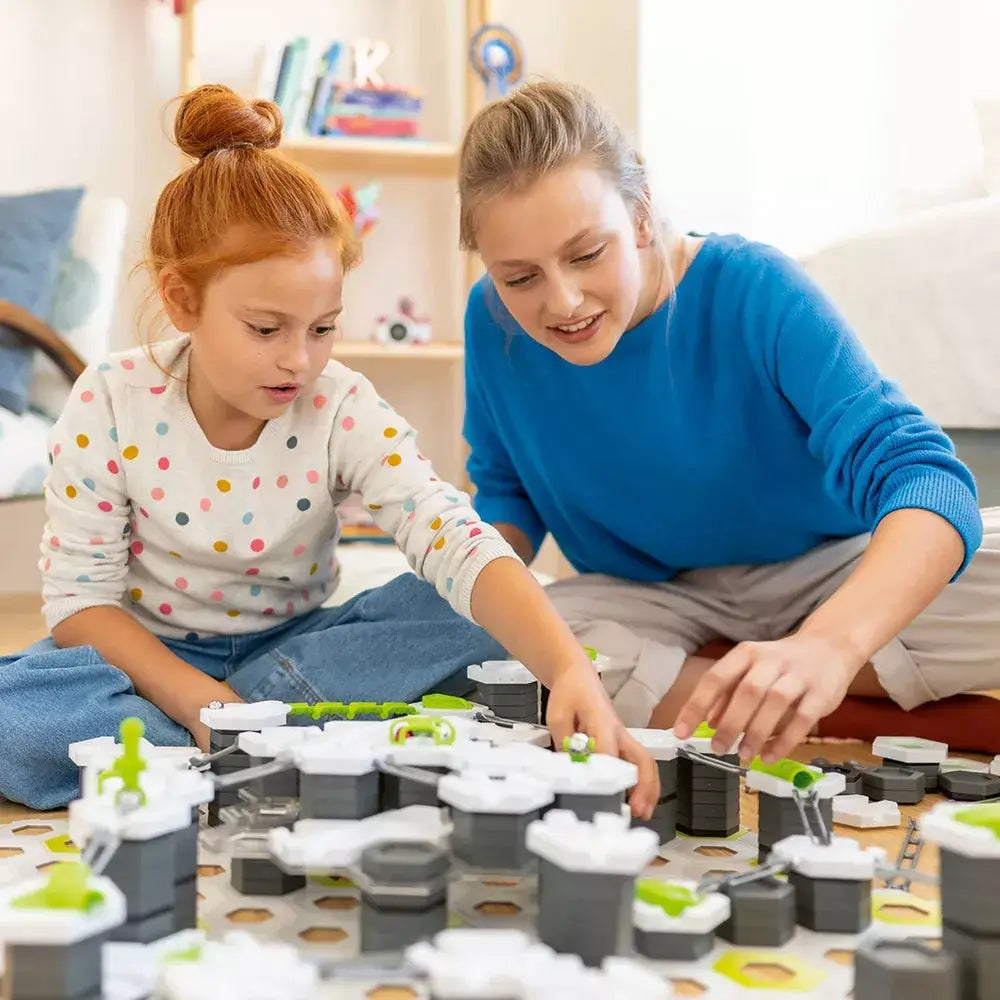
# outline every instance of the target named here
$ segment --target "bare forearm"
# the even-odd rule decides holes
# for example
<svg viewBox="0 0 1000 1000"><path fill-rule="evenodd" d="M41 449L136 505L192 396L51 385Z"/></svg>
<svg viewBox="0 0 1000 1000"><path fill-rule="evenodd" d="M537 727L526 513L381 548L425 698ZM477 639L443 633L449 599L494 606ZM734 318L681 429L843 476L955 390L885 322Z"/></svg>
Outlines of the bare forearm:
<svg viewBox="0 0 1000 1000"><path fill-rule="evenodd" d="M962 537L947 521L932 512L916 509L903 509L892 512L881 521L858 565L847 579L801 626L800 633L835 637L850 643L864 662L912 621L946 586L962 563L965 553Z"/></svg>
<svg viewBox="0 0 1000 1000"><path fill-rule="evenodd" d="M510 523L495 523L494 527L513 549L526 566L530 565L537 553L530 539L522 529Z"/></svg>
<svg viewBox="0 0 1000 1000"><path fill-rule="evenodd" d="M198 708L219 696L221 684L171 652L159 639L122 609L110 606L99 606L83 610L60 622L53 630L53 640L62 648L87 645L92 646L110 663L128 675L139 695L157 706L174 720L190 729L197 725Z"/></svg>
<svg viewBox="0 0 1000 1000"><path fill-rule="evenodd" d="M551 688L556 676L565 669L589 664L584 650L534 577L516 559L500 558L489 563L478 576L472 591L471 606L474 619L506 648L512 657L525 664L545 686Z"/></svg>

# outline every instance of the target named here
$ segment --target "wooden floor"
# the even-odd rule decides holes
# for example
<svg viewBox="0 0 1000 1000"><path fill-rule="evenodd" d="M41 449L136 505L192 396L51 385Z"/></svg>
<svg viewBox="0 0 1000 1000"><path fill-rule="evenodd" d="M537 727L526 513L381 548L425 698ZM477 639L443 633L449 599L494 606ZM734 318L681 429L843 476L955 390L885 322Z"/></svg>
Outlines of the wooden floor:
<svg viewBox="0 0 1000 1000"><path fill-rule="evenodd" d="M38 594L25 594L21 595L0 595L0 655L15 652L45 636L47 632L41 613L41 600Z"/></svg>

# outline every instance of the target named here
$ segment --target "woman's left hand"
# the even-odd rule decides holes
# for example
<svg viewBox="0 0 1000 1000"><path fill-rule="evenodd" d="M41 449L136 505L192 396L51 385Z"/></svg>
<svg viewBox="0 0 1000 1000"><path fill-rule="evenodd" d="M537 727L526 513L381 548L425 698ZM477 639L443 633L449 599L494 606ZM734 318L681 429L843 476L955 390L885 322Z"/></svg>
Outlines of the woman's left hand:
<svg viewBox="0 0 1000 1000"><path fill-rule="evenodd" d="M637 765L638 780L629 798L632 815L648 820L659 799L659 771L650 754L630 735L618 716L592 663L582 655L580 662L558 673L550 689L546 718L556 749L560 748L564 738L580 731L593 738L596 752L618 757Z"/></svg>
<svg viewBox="0 0 1000 1000"><path fill-rule="evenodd" d="M686 740L703 720L716 730L711 747L714 753L725 753L743 732L739 753L745 761L759 754L767 764L784 757L807 737L816 723L837 708L866 660L848 643L821 636L799 633L773 642L742 642L709 669L677 716L674 731L679 738Z"/></svg>

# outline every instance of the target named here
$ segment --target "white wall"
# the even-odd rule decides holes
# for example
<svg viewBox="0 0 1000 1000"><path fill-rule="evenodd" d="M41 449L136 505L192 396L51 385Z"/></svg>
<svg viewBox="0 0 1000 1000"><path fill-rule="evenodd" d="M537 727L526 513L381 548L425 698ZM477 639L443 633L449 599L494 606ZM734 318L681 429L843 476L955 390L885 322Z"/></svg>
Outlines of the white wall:
<svg viewBox="0 0 1000 1000"><path fill-rule="evenodd" d="M995 45L1000 33L1000 7L991 0L969 0L945 6L932 0L840 0L836 3L794 0L639 0L640 143L650 162L654 188L665 211L686 228L743 232L799 253L919 206L982 194L981 150L972 101L979 95L1000 93L1000 64Z"/></svg>

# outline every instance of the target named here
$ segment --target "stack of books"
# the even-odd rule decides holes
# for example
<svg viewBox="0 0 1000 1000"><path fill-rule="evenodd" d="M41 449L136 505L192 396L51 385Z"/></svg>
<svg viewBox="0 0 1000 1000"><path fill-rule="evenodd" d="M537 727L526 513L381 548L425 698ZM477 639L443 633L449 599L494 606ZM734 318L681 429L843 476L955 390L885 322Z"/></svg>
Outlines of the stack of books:
<svg viewBox="0 0 1000 1000"><path fill-rule="evenodd" d="M410 88L385 85L360 84L345 77L342 67L343 44L334 41L323 49L304 36L282 46L266 45L260 55L255 89L257 96L275 101L282 111L286 135L339 136L408 139L419 137L422 99L418 92Z"/></svg>

